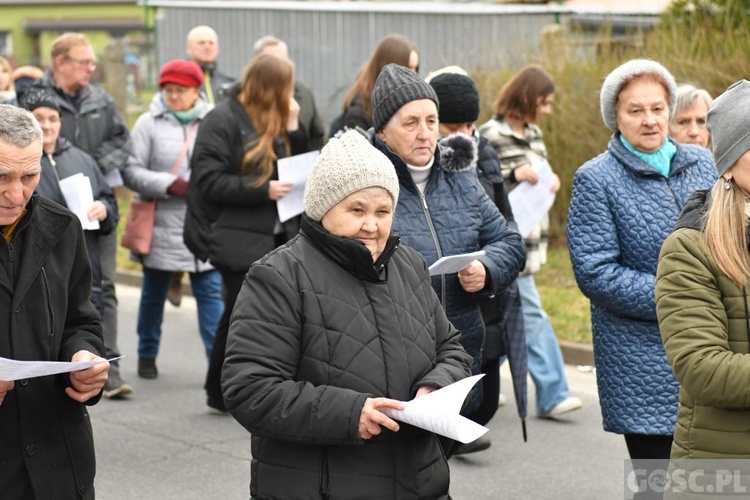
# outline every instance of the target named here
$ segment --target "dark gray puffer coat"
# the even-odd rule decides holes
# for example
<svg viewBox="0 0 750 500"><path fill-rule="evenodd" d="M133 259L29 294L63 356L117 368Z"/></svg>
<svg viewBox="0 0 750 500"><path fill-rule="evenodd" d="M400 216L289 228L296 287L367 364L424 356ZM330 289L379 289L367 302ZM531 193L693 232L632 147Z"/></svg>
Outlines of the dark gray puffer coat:
<svg viewBox="0 0 750 500"><path fill-rule="evenodd" d="M420 386L443 387L469 375L470 357L458 343L459 332L449 323L436 296L423 258L411 248L400 246L398 238L393 236L375 265L366 246L354 240L334 236L305 216L298 236L251 266L232 316L221 383L228 410L252 435L251 496L260 499L427 499L448 498L450 473L436 435L402 423L397 433L386 430L366 442L359 437L358 427L361 411L367 397L385 397L401 400L411 400Z"/></svg>

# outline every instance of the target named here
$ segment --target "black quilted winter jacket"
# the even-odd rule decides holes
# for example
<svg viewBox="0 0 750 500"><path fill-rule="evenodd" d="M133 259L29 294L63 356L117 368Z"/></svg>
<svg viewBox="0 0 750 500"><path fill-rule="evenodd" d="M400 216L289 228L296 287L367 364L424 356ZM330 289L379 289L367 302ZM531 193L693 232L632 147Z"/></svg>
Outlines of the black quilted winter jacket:
<svg viewBox="0 0 750 500"><path fill-rule="evenodd" d="M425 262L415 250L401 245L394 236L374 266L370 253L360 242L332 235L304 216L299 236L252 265L236 302L228 338L222 384L228 410L252 435L251 496L258 499L423 499L448 498L449 469L436 435L401 423L399 432L384 431L367 442L359 438L358 426L361 410L367 397L387 397L400 400L411 400L420 386L442 387L468 376L471 358L458 343L459 334L448 321L433 290Z"/></svg>

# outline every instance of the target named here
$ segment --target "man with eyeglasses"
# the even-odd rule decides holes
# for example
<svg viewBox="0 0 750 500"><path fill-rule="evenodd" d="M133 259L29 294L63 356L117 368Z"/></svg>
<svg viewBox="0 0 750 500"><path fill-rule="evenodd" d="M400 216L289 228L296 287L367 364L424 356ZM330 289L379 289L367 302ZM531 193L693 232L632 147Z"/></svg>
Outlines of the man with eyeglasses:
<svg viewBox="0 0 750 500"><path fill-rule="evenodd" d="M51 45L51 62L43 77L32 85L36 87L45 87L52 90L60 106L62 121L60 135L93 157L112 187L123 184L120 171L125 166L132 149L132 145L126 123L116 108L112 97L100 87L89 82L97 64L96 55L90 42L83 34L68 32L56 38ZM102 313L103 333L107 359L120 355L117 344L117 299L115 293L115 279L117 240L116 230L109 234L100 236L100 257L102 272ZM113 361L103 395L108 398L119 398L134 391L132 387L120 378L118 361Z"/></svg>

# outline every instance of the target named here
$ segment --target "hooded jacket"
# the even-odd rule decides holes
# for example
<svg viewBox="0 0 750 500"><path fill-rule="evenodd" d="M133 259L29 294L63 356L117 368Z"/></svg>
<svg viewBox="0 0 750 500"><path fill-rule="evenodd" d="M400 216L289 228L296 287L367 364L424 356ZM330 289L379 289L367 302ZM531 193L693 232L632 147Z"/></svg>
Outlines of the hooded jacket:
<svg viewBox="0 0 750 500"><path fill-rule="evenodd" d="M441 257L483 250L487 253L479 259L487 271L487 284L481 292L468 293L462 287L456 274L432 277L432 283L452 324L461 331L461 344L474 359L471 373L481 373L481 353L485 335L485 330L480 307L481 300L510 285L517 277L525 262L525 249L521 236L509 226L480 184L475 171L476 146L470 138L458 134L442 140L436 149L434 162L424 194L420 193L403 159L388 148L376 135L372 135L372 143L391 160L396 170L401 188L395 214L393 228L405 244L417 250L430 266ZM476 389L466 410L471 410L479 401L481 393Z"/></svg>
<svg viewBox="0 0 750 500"><path fill-rule="evenodd" d="M694 191L712 186L717 176L711 155L707 149L696 146L675 143L677 151L671 163L670 176L666 178L626 149L616 132L610 140L607 151L583 165L575 174L568 218L568 243L574 272L578 286L591 303L592 329L598 388L605 430L621 434L673 435L677 411L678 386L666 357L659 332L654 295L659 249L671 232L685 202Z"/></svg>
<svg viewBox="0 0 750 500"><path fill-rule="evenodd" d="M750 315L748 311L747 286L743 289L734 284L709 258L703 240L703 218L709 207L710 191L697 191L687 202L673 233L667 238L661 250L656 282L656 309L665 350L675 375L680 384L679 405L671 458L676 459L721 458L750 459L750 395L747 388L750 375L749 341L750 337Z"/></svg>
<svg viewBox="0 0 750 500"><path fill-rule="evenodd" d="M100 258L100 236L109 234L116 228L119 218L117 203L113 189L107 184L106 180L92 157L73 145L65 138L59 136L55 150L51 157L43 154L41 161L42 171L40 181L35 191L42 196L63 206L67 207L58 181L79 173L89 178L91 184L94 201L101 201L107 208L107 218L99 223L99 230L84 230L84 236L91 266L92 282L91 298L97 310L101 312L102 302L102 274Z"/></svg>
<svg viewBox="0 0 750 500"><path fill-rule="evenodd" d="M133 152L123 173L123 178L126 185L138 194L140 199L157 199L151 251L145 257L131 252L131 258L149 268L170 271L204 272L212 269L211 265L195 257L184 244L183 233L187 204L185 199L168 194L167 190L179 177L191 181L190 160L196 135L192 137L186 156L173 175L171 171L180 155L192 127L199 127L212 106L204 102L202 112L188 124L182 124L164 104L161 93L157 93L152 100L149 111L140 116L132 130Z"/></svg>
<svg viewBox="0 0 750 500"><path fill-rule="evenodd" d="M400 244L397 237L391 237L381 257L373 264L371 253L362 243L330 234L322 225L303 216L301 232L292 241L268 254L250 268L235 305L227 345L222 384L228 411L252 434L251 495L254 499L296 500L301 499L447 499L450 475L446 458L435 434L402 423L398 432L386 431L368 440L361 440L358 429L361 412L367 397L386 397L404 401L411 400L420 386L441 388L469 375L470 358L458 343L459 334L447 319L431 286L426 264L416 251Z"/></svg>
<svg viewBox="0 0 750 500"><path fill-rule="evenodd" d="M19 224L12 244L0 243L0 356L17 360L68 361L81 349L104 357L101 322L89 298L91 290L90 269L80 222L71 212L35 193L27 205L27 213ZM70 384L69 373L16 381L14 389L8 392L0 407L0 496L10 499L24 498L23 487L31 484L35 497L53 500L93 499L95 468L94 442L87 407L96 403L100 396L92 398L84 405L73 400L64 391Z"/></svg>

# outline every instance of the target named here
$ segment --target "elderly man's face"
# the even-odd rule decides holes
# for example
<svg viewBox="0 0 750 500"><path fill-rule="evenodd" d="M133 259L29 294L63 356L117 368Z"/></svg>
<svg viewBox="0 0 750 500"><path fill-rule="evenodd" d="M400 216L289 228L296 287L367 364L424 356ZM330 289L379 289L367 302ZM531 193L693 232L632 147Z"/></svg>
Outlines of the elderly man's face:
<svg viewBox="0 0 750 500"><path fill-rule="evenodd" d="M55 79L58 84L69 90L77 91L89 84L91 77L97 66L97 58L91 45L86 44L73 46L66 55L57 56L55 68Z"/></svg>
<svg viewBox="0 0 750 500"><path fill-rule="evenodd" d="M21 148L8 144L0 139L0 226L7 226L16 221L29 201L40 180L41 167L40 163L41 153L41 144L39 140L34 141L26 147Z"/></svg>
<svg viewBox="0 0 750 500"><path fill-rule="evenodd" d="M206 32L201 32L194 35L188 40L186 50L189 56L192 60L200 65L214 64L219 54L219 45L218 40L213 34Z"/></svg>
<svg viewBox="0 0 750 500"><path fill-rule="evenodd" d="M402 158L407 164L418 167L426 166L434 154L439 133L437 105L431 99L421 99L409 102L400 108L383 127L378 136L391 150Z"/></svg>

